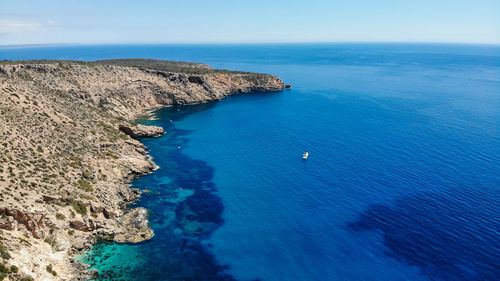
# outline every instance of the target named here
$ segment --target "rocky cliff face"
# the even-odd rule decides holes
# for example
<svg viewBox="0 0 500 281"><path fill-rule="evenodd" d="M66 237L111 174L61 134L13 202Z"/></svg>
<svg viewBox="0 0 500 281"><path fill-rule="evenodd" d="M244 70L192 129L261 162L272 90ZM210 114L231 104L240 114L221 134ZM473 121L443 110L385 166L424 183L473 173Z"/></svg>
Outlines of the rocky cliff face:
<svg viewBox="0 0 500 281"><path fill-rule="evenodd" d="M146 154L145 147L134 138L160 136L165 132L160 128L131 124L131 120L151 109L177 104L191 104L218 100L232 94L246 92L265 92L282 90L285 86L280 79L271 75L213 70L205 65L190 64L187 72L183 67L168 71L163 67L146 67L165 64L142 64L138 66L123 66L110 61L97 63L65 62L25 63L21 62L0 64L0 261L0 265L17 267L4 274L7 279L16 280L24 276L39 280L74 280L80 275L70 261L73 254L91 245L96 235L122 242L137 242L151 237L152 233L147 226L147 210L137 209L126 212L126 206L139 196L139 192L130 188L128 183L133 178L153 171L156 166Z"/></svg>
<svg viewBox="0 0 500 281"><path fill-rule="evenodd" d="M71 98L77 101L105 111L109 114L121 118L132 119L144 110L160 106L192 104L219 100L231 94L246 92L264 92L282 90L284 86L283 82L275 76L263 74L233 72L209 72L205 74L189 74L111 65L76 63L53 63L49 64L10 64L0 65L0 73L14 92L18 88L13 85L17 79L22 82L24 88L31 90L45 92L56 91L60 98Z"/></svg>

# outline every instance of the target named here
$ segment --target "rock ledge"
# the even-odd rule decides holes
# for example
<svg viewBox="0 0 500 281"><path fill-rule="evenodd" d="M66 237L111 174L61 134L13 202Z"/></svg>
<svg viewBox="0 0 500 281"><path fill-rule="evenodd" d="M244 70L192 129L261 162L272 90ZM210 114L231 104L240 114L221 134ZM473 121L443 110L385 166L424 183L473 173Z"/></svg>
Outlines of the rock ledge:
<svg viewBox="0 0 500 281"><path fill-rule="evenodd" d="M117 233L114 237L113 241L124 243L138 243L149 239L153 236L153 232L149 226L148 215L148 211L143 207L133 209L124 215L119 219L121 233Z"/></svg>
<svg viewBox="0 0 500 281"><path fill-rule="evenodd" d="M158 137L166 133L162 127L154 126L148 126L140 124L134 125L136 126L129 125L125 125L121 124L123 125L119 125L119 130L132 137L137 139L139 138L143 138Z"/></svg>

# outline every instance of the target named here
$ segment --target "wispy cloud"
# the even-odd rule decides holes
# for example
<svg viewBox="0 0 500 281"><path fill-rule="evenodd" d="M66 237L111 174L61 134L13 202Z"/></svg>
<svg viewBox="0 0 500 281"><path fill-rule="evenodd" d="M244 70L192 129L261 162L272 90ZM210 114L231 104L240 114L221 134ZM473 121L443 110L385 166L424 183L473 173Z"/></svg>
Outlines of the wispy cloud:
<svg viewBox="0 0 500 281"><path fill-rule="evenodd" d="M39 30L43 25L38 22L32 22L22 21L11 19L0 19L0 34L17 33L33 31ZM56 23L52 21L49 25L53 25L51 23L55 24Z"/></svg>

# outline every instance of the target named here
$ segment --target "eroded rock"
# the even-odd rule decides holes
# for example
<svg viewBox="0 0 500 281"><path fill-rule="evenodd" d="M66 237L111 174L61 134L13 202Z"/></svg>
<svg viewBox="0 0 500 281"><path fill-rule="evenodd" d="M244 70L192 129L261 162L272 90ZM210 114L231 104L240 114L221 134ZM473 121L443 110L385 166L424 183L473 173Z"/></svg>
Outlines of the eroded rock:
<svg viewBox="0 0 500 281"><path fill-rule="evenodd" d="M150 239L153 235L153 231L149 228L148 213L145 208L135 208L130 211L120 218L119 221L121 228L122 232L115 235L114 237L114 241L119 242L138 243Z"/></svg>
<svg viewBox="0 0 500 281"><path fill-rule="evenodd" d="M41 238L41 234L39 232L39 228L44 226L43 223L45 216L44 214L40 214L24 212L16 209L0 208L0 213L6 216L11 217L16 221L24 225L29 232L37 239Z"/></svg>
<svg viewBox="0 0 500 281"><path fill-rule="evenodd" d="M162 127L154 126L148 126L140 124L134 125L125 125L121 124L123 125L119 125L119 130L120 130L126 134L134 138L141 138L158 137L166 133Z"/></svg>
<svg viewBox="0 0 500 281"><path fill-rule="evenodd" d="M46 195L42 195L42 199L44 202L48 202L57 200L57 198L55 197L50 196Z"/></svg>
<svg viewBox="0 0 500 281"><path fill-rule="evenodd" d="M9 217L1 217L0 220L0 229L7 230L14 230L15 228L15 221L13 217L7 216Z"/></svg>
<svg viewBox="0 0 500 281"><path fill-rule="evenodd" d="M73 229L85 232L89 232L95 229L93 224L80 221L70 221L70 225Z"/></svg>

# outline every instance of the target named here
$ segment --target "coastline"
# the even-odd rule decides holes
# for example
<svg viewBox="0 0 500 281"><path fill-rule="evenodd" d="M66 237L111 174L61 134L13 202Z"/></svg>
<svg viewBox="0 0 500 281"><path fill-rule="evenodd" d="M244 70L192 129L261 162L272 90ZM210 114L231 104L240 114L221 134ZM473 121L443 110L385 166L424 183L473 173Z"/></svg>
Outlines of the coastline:
<svg viewBox="0 0 500 281"><path fill-rule="evenodd" d="M212 233L224 225L224 220L221 216L224 208L221 199L216 193L217 187L213 177L213 166L206 162L187 152L191 146L189 135L194 132L184 129L182 124L192 116L204 112L210 112L210 109L219 106L214 101L210 103L186 106L177 106L161 109L156 112L158 119L153 121L145 121L141 124L160 126L169 132L165 137L142 139L143 143L149 148L151 154L162 168L157 172L138 178L132 182L132 186L141 190L148 189L133 207L144 207L150 211L150 223L156 234L154 238L139 244L117 243L102 241L77 258L85 264L91 265L91 270L99 270L98 280L162 280L167 277L173 280L235 280L213 254L210 246L205 243Z"/></svg>
<svg viewBox="0 0 500 281"><path fill-rule="evenodd" d="M1 116L7 119L3 126L6 132L19 131L17 135L29 145L39 141L42 145L25 148L31 151L42 150L33 163L63 156L56 150L75 149L80 156L72 156L67 159L69 166L61 167L56 161L47 171L62 170L53 176L42 171L41 181L33 176L26 180L27 187L19 190L23 199L19 200L8 184L2 183L2 190L7 189L8 198L0 207L3 217L0 226L6 235L3 242L11 253L12 258L4 261L8 265L16 265L21 273L38 279L57 280L61 278L87 278L86 272L82 275L82 265L72 262L72 256L92 247L97 236L118 242L139 242L152 238L153 232L145 227L147 218L143 209L132 209L127 212L127 207L140 197L140 191L130 188L130 180L151 173L157 167L148 154L146 148L138 139L162 135L158 128L134 124L133 120L160 108L178 104L193 104L219 100L228 95L246 92L267 92L284 90L284 83L276 76L235 72L208 72L205 66L200 74L195 66L176 66L175 72L139 68L132 66L93 64L74 62L42 62L28 63L16 62L0 64L0 78L5 82L0 90L5 93L1 104L6 106ZM23 119L22 115L12 113L12 108L38 116L37 111L44 110L37 126L44 126L45 131L33 136L28 125L12 123L11 115ZM51 147L64 137L75 133L75 139L63 145L58 149ZM139 219L141 227L127 234L127 225L136 225ZM55 129L61 135L50 140L46 139ZM24 175L23 171L8 169L11 173ZM75 128L81 130L80 135L75 132ZM14 153L9 159L16 160ZM32 189L30 182L36 182ZM188 68L189 74L182 73ZM28 140L36 136L36 141ZM42 180L48 177L47 184ZM38 188L38 181L43 187Z"/></svg>
<svg viewBox="0 0 500 281"><path fill-rule="evenodd" d="M128 225L140 224L141 228L138 234L136 232L133 239L127 238L122 234L118 237L113 237L112 239L104 237L99 234L89 236L87 242L83 248L73 252L70 257L73 268L73 274L77 280L87 280L91 279L97 275L98 271L89 271L91 266L76 258L82 255L93 247L101 239L111 242L120 243L127 243L134 244L146 241L150 239L154 236L154 232L149 223L148 216L148 210L142 207L136 208L128 208L139 200L144 191L139 191L134 198L133 201L127 201L127 203L124 207L125 214L133 214L128 220ZM150 171L142 174L136 174L135 179L152 173L160 167L153 161L153 158L148 151L146 155L149 162L153 167ZM141 138L135 138L131 135L130 136L140 142L142 138L153 138L160 137L166 133L162 129L163 133L157 134L158 130L154 130L154 132L148 135L144 133ZM140 116L152 116L154 112L165 107L156 107L148 109L135 117L137 118ZM143 128L146 129L162 128L161 127L150 126L142 125L149 128ZM127 182L131 190L134 190L131 185L132 179ZM140 213L140 216L133 216L137 213ZM125 202L127 198L123 198Z"/></svg>

